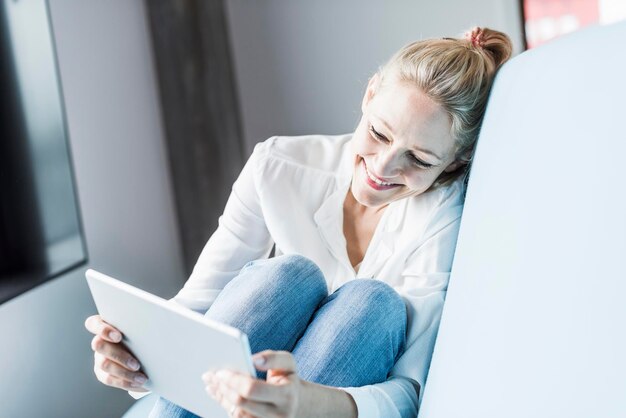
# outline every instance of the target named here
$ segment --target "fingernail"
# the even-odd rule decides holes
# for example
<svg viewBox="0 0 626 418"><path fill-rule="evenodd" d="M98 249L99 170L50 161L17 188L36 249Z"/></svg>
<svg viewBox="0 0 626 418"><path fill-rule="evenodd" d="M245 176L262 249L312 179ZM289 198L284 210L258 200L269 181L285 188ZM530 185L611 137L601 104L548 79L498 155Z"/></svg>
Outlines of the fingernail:
<svg viewBox="0 0 626 418"><path fill-rule="evenodd" d="M134 388L141 388L143 385L140 383L131 382L130 386Z"/></svg>
<svg viewBox="0 0 626 418"><path fill-rule="evenodd" d="M140 367L138 361L133 358L130 358L127 362L128 367L129 367L133 370L138 370Z"/></svg>
<svg viewBox="0 0 626 418"><path fill-rule="evenodd" d="M260 356L254 358L253 361L255 365L260 366L264 365L266 361L264 357Z"/></svg>
<svg viewBox="0 0 626 418"><path fill-rule="evenodd" d="M144 384L147 380L147 378L145 376L141 375L135 375L134 380L136 382L141 383L139 384Z"/></svg>
<svg viewBox="0 0 626 418"><path fill-rule="evenodd" d="M111 331L110 333L109 331L109 338L114 341L117 342L119 342L121 339L121 335L119 332L115 331Z"/></svg>

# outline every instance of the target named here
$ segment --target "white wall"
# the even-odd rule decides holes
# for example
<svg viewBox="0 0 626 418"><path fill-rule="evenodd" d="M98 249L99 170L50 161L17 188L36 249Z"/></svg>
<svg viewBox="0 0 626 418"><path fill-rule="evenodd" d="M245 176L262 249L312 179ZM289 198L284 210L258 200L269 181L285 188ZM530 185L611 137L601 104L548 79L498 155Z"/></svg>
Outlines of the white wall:
<svg viewBox="0 0 626 418"><path fill-rule="evenodd" d="M147 22L142 1L50 0L76 178L89 256L89 266L113 274L138 286L166 297L172 296L185 280L163 138ZM83 267L0 306L0 395L0 417L119 417L132 401L126 393L105 387L97 382L92 371L91 337L83 328L84 319L95 311L83 275Z"/></svg>
<svg viewBox="0 0 626 418"><path fill-rule="evenodd" d="M522 39L518 0L443 0L439 1L415 0L388 1L384 0L265 0L261 1L228 0L228 13L244 126L244 132L249 151L254 143L276 134L344 133L353 131L360 116L360 101L369 77L399 48L410 41L427 37L455 36L476 25L502 30L510 34L518 51L521 51Z"/></svg>

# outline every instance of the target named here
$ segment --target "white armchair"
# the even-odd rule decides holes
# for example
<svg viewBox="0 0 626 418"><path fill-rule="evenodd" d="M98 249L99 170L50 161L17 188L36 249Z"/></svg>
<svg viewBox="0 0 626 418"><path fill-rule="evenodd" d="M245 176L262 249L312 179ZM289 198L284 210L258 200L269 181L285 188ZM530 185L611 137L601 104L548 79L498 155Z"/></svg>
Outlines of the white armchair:
<svg viewBox="0 0 626 418"><path fill-rule="evenodd" d="M626 21L612 26L583 30L518 56L503 67L492 89L470 180L446 303L419 418L549 418L593 418L626 417L626 272L622 264L626 258Z"/></svg>

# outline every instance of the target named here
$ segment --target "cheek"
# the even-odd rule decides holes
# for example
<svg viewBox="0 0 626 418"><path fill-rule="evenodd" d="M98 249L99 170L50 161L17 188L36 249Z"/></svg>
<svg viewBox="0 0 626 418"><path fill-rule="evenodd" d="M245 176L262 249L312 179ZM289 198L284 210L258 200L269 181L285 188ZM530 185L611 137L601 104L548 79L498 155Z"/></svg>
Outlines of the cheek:
<svg viewBox="0 0 626 418"><path fill-rule="evenodd" d="M363 128L359 127L355 133L353 137L352 146L354 153L361 155L368 155L376 152L378 145L376 142L371 139L367 130Z"/></svg>
<svg viewBox="0 0 626 418"><path fill-rule="evenodd" d="M439 175L439 171L429 170L420 170L413 173L406 177L406 184L408 188L417 193L425 192L434 182Z"/></svg>
<svg viewBox="0 0 626 418"><path fill-rule="evenodd" d="M375 148L367 138L360 135L353 143L353 151L357 154L361 155L365 155L369 154L373 152Z"/></svg>

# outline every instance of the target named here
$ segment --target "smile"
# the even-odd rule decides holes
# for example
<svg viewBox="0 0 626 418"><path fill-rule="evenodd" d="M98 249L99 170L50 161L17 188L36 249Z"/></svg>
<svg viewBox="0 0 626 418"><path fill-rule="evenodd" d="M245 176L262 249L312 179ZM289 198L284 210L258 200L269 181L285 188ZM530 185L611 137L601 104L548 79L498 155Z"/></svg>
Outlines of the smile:
<svg viewBox="0 0 626 418"><path fill-rule="evenodd" d="M364 160L362 160L363 165L366 175L367 184L376 190L386 190L401 186L398 184L384 182L377 177L370 173Z"/></svg>

